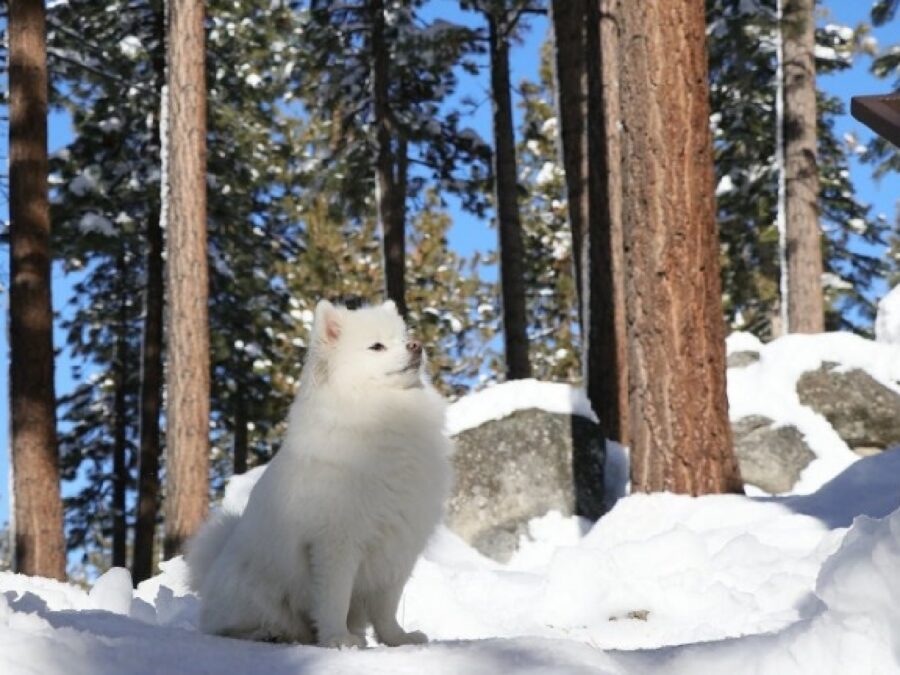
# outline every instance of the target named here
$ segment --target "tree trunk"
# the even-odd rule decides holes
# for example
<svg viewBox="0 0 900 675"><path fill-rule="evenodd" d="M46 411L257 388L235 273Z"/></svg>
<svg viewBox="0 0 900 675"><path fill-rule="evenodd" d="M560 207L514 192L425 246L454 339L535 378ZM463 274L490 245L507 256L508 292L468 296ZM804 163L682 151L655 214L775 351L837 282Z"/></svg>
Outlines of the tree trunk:
<svg viewBox="0 0 900 675"><path fill-rule="evenodd" d="M234 436L233 459L233 473L237 475L245 473L247 469L248 451L248 438L246 402L244 394L244 384L238 383L234 401Z"/></svg>
<svg viewBox="0 0 900 675"><path fill-rule="evenodd" d="M618 121L618 29L614 15L616 0L578 0L572 3L556 0L553 5L554 28L557 32L556 51L562 146L568 193L581 323L583 381L605 437L628 444L627 364L625 347L624 292L622 277L621 184Z"/></svg>
<svg viewBox="0 0 900 675"><path fill-rule="evenodd" d="M622 3L620 36L623 193L622 206L626 278L631 424L631 475L633 491L669 491L693 494L743 491L732 444L726 400L724 326L721 308L712 149L710 134L704 4L698 0L646 0Z"/></svg>
<svg viewBox="0 0 900 675"><path fill-rule="evenodd" d="M588 218L588 188L587 93L586 42L587 0L552 0L551 13L554 36L555 73L557 88L557 106L559 118L559 150L565 174L569 223L572 231L574 272L578 303L579 320L583 331L586 324L583 308L587 292L582 271L587 265L585 242ZM583 348L582 353L582 366L584 381L588 381L586 370L587 359Z"/></svg>
<svg viewBox="0 0 900 675"><path fill-rule="evenodd" d="M786 247L788 271L788 333L815 333L824 331L824 314L821 278L823 268L821 233L818 221L818 206L819 183L816 156L817 132L817 108L814 59L815 33L814 0L785 0L782 27L784 62L784 131L786 162Z"/></svg>
<svg viewBox="0 0 900 675"><path fill-rule="evenodd" d="M65 579L66 558L59 478L55 407L49 203L48 199L47 116L48 81L47 77L45 8L42 0L17 0L9 5L9 170L10 247L11 269L10 306L10 377L15 568L19 573Z"/></svg>
<svg viewBox="0 0 900 675"><path fill-rule="evenodd" d="M494 158L494 177L500 253L500 281L507 374L507 380L529 378L531 374L528 347L524 275L524 252L518 204L516 159L510 87L508 18L506 12L500 12L500 16L492 12L487 12L489 31L491 84L493 109Z"/></svg>
<svg viewBox="0 0 900 675"><path fill-rule="evenodd" d="M202 0L186 0L168 4L167 64L168 134L165 147L168 178L167 262L166 266L169 296L167 383L167 482L164 553L167 558L178 554L184 542L200 527L208 509L209 457L209 371L208 292L206 217L206 110L204 8Z"/></svg>
<svg viewBox="0 0 900 675"><path fill-rule="evenodd" d="M146 285L144 301L144 315L140 396L140 420L138 498L132 568L132 575L135 585L153 575L154 568L154 550L160 487L159 477L161 392L163 375L162 355L163 345L164 284L163 277L163 236L161 224L161 205L157 202L150 211L146 225ZM155 29L158 41L153 57L155 90L161 92L165 79L165 19L161 2L154 3ZM160 92L159 110L154 125L155 138L161 140L160 120L164 103Z"/></svg>
<svg viewBox="0 0 900 675"><path fill-rule="evenodd" d="M384 0L371 0L370 7L372 14L372 83L377 145L376 170L376 198L378 215L382 230L382 239L386 296L395 302L402 316L406 316L407 310L405 298L405 179L402 195L395 172L400 153L399 148L396 157L392 148L392 125L389 100L389 55L385 37ZM403 148L405 155L405 142Z"/></svg>
<svg viewBox="0 0 900 675"><path fill-rule="evenodd" d="M127 450L127 433L128 415L126 394L129 364L127 338L128 305L125 280L127 273L124 251L121 251L117 263L117 274L121 282L119 290L119 313L116 330L114 417L113 473L112 520L112 565L116 567L125 567L127 563L126 493L129 480L129 472L126 454Z"/></svg>

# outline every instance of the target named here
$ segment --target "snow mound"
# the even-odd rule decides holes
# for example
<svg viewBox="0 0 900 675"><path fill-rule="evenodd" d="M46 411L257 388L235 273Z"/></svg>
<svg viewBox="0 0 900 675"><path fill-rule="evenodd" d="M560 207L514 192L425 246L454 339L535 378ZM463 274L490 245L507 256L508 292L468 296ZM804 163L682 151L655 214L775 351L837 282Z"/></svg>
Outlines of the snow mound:
<svg viewBox="0 0 900 675"><path fill-rule="evenodd" d="M537 409L552 413L563 414L573 414L597 421L583 389L563 383L544 382L533 379L526 379L507 382L493 386L465 397L448 407L446 418L446 429L448 434L452 436L468 429L474 428L488 421L500 419L520 410Z"/></svg>
<svg viewBox="0 0 900 675"><path fill-rule="evenodd" d="M813 495L757 499L734 495L695 497L665 494L627 496L595 525L554 513L532 521L517 553L506 566L483 557L445 527L438 530L418 563L401 602L399 620L408 630L423 629L433 640L428 646L336 651L307 646L254 643L199 634L196 625L197 600L186 588L186 568L180 557L163 563L162 573L131 591L127 571L112 569L89 590L49 580L0 572L0 671L4 673L73 673L78 674L191 672L342 673L603 673L613 675L656 673L808 674L891 673L900 671L900 494L900 449L862 459ZM231 507L238 511L259 470L234 479L230 488Z"/></svg>

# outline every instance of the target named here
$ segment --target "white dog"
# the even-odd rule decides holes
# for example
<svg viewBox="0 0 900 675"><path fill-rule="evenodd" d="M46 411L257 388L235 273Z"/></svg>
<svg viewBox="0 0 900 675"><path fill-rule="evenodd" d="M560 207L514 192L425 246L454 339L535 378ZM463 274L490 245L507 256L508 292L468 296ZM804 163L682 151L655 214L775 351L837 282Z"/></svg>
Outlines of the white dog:
<svg viewBox="0 0 900 675"><path fill-rule="evenodd" d="M393 303L353 311L321 301L316 308L308 356L290 413L284 444L252 490L244 514L215 514L189 544L187 556L192 585L201 597L201 628L207 632L245 638L311 643L333 647L363 647L369 622L382 643L392 646L427 642L424 633L403 631L396 618L399 599L416 560L439 521L450 486L449 443L443 433L444 401L424 378L422 344L408 339L404 323Z"/></svg>

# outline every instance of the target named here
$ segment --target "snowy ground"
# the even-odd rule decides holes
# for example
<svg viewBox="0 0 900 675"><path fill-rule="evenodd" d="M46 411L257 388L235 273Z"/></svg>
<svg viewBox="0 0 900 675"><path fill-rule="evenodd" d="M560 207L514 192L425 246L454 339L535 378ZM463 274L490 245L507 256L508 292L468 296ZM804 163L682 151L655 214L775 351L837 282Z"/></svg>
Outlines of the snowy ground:
<svg viewBox="0 0 900 675"><path fill-rule="evenodd" d="M185 569L180 559L168 562L161 573L132 593L126 571L111 570L89 591L47 580L0 573L0 673L400 673L685 673L863 674L900 672L900 448L855 462L791 396L788 384L823 359L857 363L894 387L900 352L881 351L871 342L824 336L821 340L777 341L763 348L761 363L729 374L732 404L754 411L776 395L780 404L759 412L795 423L812 439L819 465L801 478L800 494L778 497L635 495L624 498L597 525L552 513L531 523L530 533L507 566L488 560L445 529L438 532L415 571L401 604L401 624L427 632L433 640L428 646L389 649L374 645L368 650L339 652L311 647L250 643L204 635L196 631L197 600L185 588ZM584 402L567 387L548 393L532 383L529 390L497 392L451 411L451 423L463 429L475 414L487 418L543 397L553 407L581 411ZM257 469L231 484L225 499L239 508L260 473ZM830 473L836 477L816 490L815 479ZM736 387L742 376L750 390Z"/></svg>

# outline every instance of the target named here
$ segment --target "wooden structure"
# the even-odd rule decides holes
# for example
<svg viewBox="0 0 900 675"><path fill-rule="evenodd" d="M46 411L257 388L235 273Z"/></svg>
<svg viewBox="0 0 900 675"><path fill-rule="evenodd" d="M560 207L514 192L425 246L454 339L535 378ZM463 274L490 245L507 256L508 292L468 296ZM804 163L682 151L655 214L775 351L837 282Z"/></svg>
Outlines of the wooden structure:
<svg viewBox="0 0 900 675"><path fill-rule="evenodd" d="M851 114L858 120L863 123L884 138L896 146L900 148L900 93L885 95L858 96L851 99Z"/></svg>

